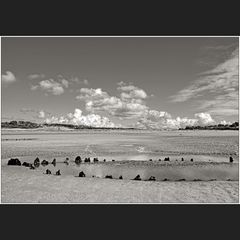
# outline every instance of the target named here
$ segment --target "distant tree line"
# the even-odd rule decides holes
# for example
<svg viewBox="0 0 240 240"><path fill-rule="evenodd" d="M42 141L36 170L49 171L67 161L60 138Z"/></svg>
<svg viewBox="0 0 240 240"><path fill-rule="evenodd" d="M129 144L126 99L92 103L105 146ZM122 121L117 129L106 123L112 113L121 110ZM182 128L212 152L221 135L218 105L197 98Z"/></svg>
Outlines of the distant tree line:
<svg viewBox="0 0 240 240"><path fill-rule="evenodd" d="M205 126L187 126L184 128L179 128L179 130L239 130L239 122L235 122L231 124L221 124Z"/></svg>
<svg viewBox="0 0 240 240"><path fill-rule="evenodd" d="M1 122L1 127L4 128L22 128L29 129L42 127L41 124L39 124L27 121L12 121L8 122Z"/></svg>
<svg viewBox="0 0 240 240"><path fill-rule="evenodd" d="M135 129L133 128L117 128L99 127L94 127L83 125L64 124L55 123L47 124L49 123L40 124L27 121L12 121L8 122L2 122L1 125L2 128L16 128L29 129L33 129L47 127L63 127L71 129Z"/></svg>

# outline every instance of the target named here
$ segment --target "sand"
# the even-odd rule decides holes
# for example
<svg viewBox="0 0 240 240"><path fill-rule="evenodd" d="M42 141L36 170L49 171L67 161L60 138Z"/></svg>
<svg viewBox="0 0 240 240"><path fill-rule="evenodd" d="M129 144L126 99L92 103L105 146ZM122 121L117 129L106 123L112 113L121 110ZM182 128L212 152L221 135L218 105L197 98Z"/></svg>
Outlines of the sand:
<svg viewBox="0 0 240 240"><path fill-rule="evenodd" d="M77 155L93 157L97 156L101 161L105 157L110 162L114 157L116 165L120 164L117 160L126 160L132 163L134 170L143 164L159 165L158 159L168 155L172 160L185 158L188 162L174 164L189 167L185 173L189 174L192 163L189 163L191 157L195 158L193 165L203 169L207 163L210 170L216 167L222 175L228 165L230 153L234 159L234 177L238 171L239 164L238 139L238 131L174 131L170 132L164 131L160 132L154 131L92 131L56 132L32 131L3 130L1 138L1 199L2 203L235 203L239 202L239 181L205 181L193 182L189 181L181 182L167 181L169 182L158 181L154 182L97 178L78 178L71 174L64 174L60 176L46 175L41 170L31 170L25 167L7 166L7 161L13 157L17 157L22 161L33 161L37 156L41 159L51 160L56 157L58 162L67 157L72 161ZM134 160L148 160L144 163ZM148 162L149 158L153 158L153 162ZM210 177L214 177L211 172Z"/></svg>
<svg viewBox="0 0 240 240"><path fill-rule="evenodd" d="M64 176L46 175L41 172L22 167L10 166L6 166L2 172L2 194L1 199L2 203L236 203L239 201L238 197L239 181L185 182L152 182L128 180L103 179L97 178L80 178L72 176Z"/></svg>

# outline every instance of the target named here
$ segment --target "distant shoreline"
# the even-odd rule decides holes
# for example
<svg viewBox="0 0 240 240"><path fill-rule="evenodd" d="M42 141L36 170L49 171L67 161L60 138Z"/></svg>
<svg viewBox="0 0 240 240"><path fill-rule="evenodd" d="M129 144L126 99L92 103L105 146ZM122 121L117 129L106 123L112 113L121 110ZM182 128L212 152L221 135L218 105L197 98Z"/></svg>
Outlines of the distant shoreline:
<svg viewBox="0 0 240 240"><path fill-rule="evenodd" d="M173 131L180 130L178 131L189 130L235 130L239 131L239 123L237 122L230 124L223 125L223 124L204 126L186 126L185 128L171 129L165 129L167 128L160 129L156 129L148 128L148 129L129 127L123 127L119 128L113 127L114 128L106 127L95 127L82 125L64 124L55 123L49 124L48 123L40 124L27 121L11 121L9 122L2 122L1 124L1 128L4 129L8 130L13 129L20 130L24 129L37 130L56 130L54 131L70 130L74 131L75 130L124 130L134 130L138 131L139 130L160 131Z"/></svg>

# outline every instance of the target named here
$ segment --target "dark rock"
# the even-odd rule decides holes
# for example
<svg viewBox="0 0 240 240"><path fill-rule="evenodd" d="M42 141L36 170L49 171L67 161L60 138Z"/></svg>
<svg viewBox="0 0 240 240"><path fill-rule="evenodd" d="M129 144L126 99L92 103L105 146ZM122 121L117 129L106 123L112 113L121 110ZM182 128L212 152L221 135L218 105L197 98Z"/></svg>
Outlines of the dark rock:
<svg viewBox="0 0 240 240"><path fill-rule="evenodd" d="M152 159L149 159L149 161L152 161Z"/></svg>
<svg viewBox="0 0 240 240"><path fill-rule="evenodd" d="M28 167L30 167L32 164L25 162L21 165L23 166Z"/></svg>
<svg viewBox="0 0 240 240"><path fill-rule="evenodd" d="M86 158L85 158L84 162L89 162L90 164L91 160L90 162L90 157Z"/></svg>
<svg viewBox="0 0 240 240"><path fill-rule="evenodd" d="M168 181L170 180L166 178L164 179L162 180L164 181Z"/></svg>
<svg viewBox="0 0 240 240"><path fill-rule="evenodd" d="M233 161L233 159L230 155L229 162L232 163Z"/></svg>
<svg viewBox="0 0 240 240"><path fill-rule="evenodd" d="M200 179L195 179L192 181L203 181Z"/></svg>
<svg viewBox="0 0 240 240"><path fill-rule="evenodd" d="M43 166L44 164L44 166L49 164L49 162L45 160L44 159L41 163Z"/></svg>
<svg viewBox="0 0 240 240"><path fill-rule="evenodd" d="M132 180L141 180L141 179L140 175L138 175Z"/></svg>
<svg viewBox="0 0 240 240"><path fill-rule="evenodd" d="M51 174L51 172L48 168L46 171L46 174Z"/></svg>
<svg viewBox="0 0 240 240"><path fill-rule="evenodd" d="M184 179L179 179L176 181L185 181L187 179L182 178Z"/></svg>
<svg viewBox="0 0 240 240"><path fill-rule="evenodd" d="M68 165L69 165L69 158L66 158L64 161L65 164Z"/></svg>
<svg viewBox="0 0 240 240"><path fill-rule="evenodd" d="M170 161L170 159L171 158L167 157L163 160L166 161Z"/></svg>
<svg viewBox="0 0 240 240"><path fill-rule="evenodd" d="M36 168L31 164L30 165L30 169L33 170Z"/></svg>
<svg viewBox="0 0 240 240"><path fill-rule="evenodd" d="M161 161L161 159L158 160Z"/></svg>
<svg viewBox="0 0 240 240"><path fill-rule="evenodd" d="M19 159L17 158L13 159L15 158L11 158L8 162L8 165L14 165L21 166L21 163Z"/></svg>
<svg viewBox="0 0 240 240"><path fill-rule="evenodd" d="M40 161L38 157L34 160L34 167L39 167L40 165Z"/></svg>
<svg viewBox="0 0 240 240"><path fill-rule="evenodd" d="M123 179L122 174L120 177L119 175L119 179Z"/></svg>
<svg viewBox="0 0 240 240"><path fill-rule="evenodd" d="M106 175L105 178L113 179L111 178L113 178L112 175Z"/></svg>
<svg viewBox="0 0 240 240"><path fill-rule="evenodd" d="M75 163L78 164L80 164L82 161L81 157L79 156L78 155L75 159Z"/></svg>
<svg viewBox="0 0 240 240"><path fill-rule="evenodd" d="M184 161L184 158L181 158L181 161Z"/></svg>
<svg viewBox="0 0 240 240"><path fill-rule="evenodd" d="M114 158L112 161L113 162L115 162Z"/></svg>
<svg viewBox="0 0 240 240"><path fill-rule="evenodd" d="M79 174L79 177L85 177L85 174L82 170Z"/></svg>
<svg viewBox="0 0 240 240"><path fill-rule="evenodd" d="M94 162L98 162L99 161L98 158L94 158L93 161Z"/></svg>
<svg viewBox="0 0 240 240"><path fill-rule="evenodd" d="M56 166L56 159L54 158L52 162L53 165Z"/></svg>
<svg viewBox="0 0 240 240"><path fill-rule="evenodd" d="M106 162L106 159L104 159L103 162Z"/></svg>
<svg viewBox="0 0 240 240"><path fill-rule="evenodd" d="M193 159L189 160L192 162L193 162Z"/></svg>
<svg viewBox="0 0 240 240"><path fill-rule="evenodd" d="M218 179L211 179L208 181L216 181Z"/></svg>
<svg viewBox="0 0 240 240"><path fill-rule="evenodd" d="M155 177L153 176L152 176L147 180L152 181L156 181Z"/></svg>
<svg viewBox="0 0 240 240"><path fill-rule="evenodd" d="M60 168L56 173L56 175L61 175L60 170Z"/></svg>

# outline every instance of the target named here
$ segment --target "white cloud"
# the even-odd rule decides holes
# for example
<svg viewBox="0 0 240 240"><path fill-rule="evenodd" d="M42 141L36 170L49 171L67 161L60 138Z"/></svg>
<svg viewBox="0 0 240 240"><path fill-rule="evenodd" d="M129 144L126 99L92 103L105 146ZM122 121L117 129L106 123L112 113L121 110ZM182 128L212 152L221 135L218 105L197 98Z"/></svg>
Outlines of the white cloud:
<svg viewBox="0 0 240 240"><path fill-rule="evenodd" d="M120 125L117 125L110 121L109 118L101 116L97 114L93 114L83 115L81 110L79 109L75 109L74 113L70 113L65 116L57 117L51 116L53 117L45 119L45 122L48 123L56 123L80 125L95 127L104 127L109 128L120 127Z"/></svg>
<svg viewBox="0 0 240 240"><path fill-rule="evenodd" d="M15 76L12 72L8 71L6 71L6 74L2 74L1 77L3 83L12 83L16 81L16 77Z"/></svg>
<svg viewBox="0 0 240 240"><path fill-rule="evenodd" d="M146 99L147 97L147 95L145 91L144 90L132 85L127 85L127 84L123 82L119 82L118 85L119 85L118 90L121 91L122 91L121 96L122 99Z"/></svg>
<svg viewBox="0 0 240 240"><path fill-rule="evenodd" d="M198 113L194 115L197 120L197 123L201 126L209 125L214 124L215 124L215 121L214 121L209 113Z"/></svg>
<svg viewBox="0 0 240 240"><path fill-rule="evenodd" d="M85 101L86 110L92 112L105 112L113 116L116 116L122 118L136 118L141 116L149 108L145 104L143 100L148 96L145 91L132 85L127 85L122 82L118 84L121 86L117 88L121 92L119 97L111 96L100 88L95 89L89 88L80 88L80 94L75 98L79 100Z"/></svg>
<svg viewBox="0 0 240 240"><path fill-rule="evenodd" d="M64 87L68 86L66 80L63 82L58 82L52 79L48 79L50 80L43 80L38 83L38 85L33 86L32 85L31 90L35 90L39 88L48 92L54 95L62 95L60 94L64 93Z"/></svg>
<svg viewBox="0 0 240 240"><path fill-rule="evenodd" d="M234 115L238 114L238 85L239 87L238 72L239 68L238 63L238 53L239 49L237 47L232 53L230 57L222 63L218 65L213 69L200 74L198 79L192 84L179 92L175 95L170 97L173 102L183 102L188 100L202 97L201 103L198 109L202 109L213 114L228 115ZM207 101L206 98L211 98Z"/></svg>
<svg viewBox="0 0 240 240"><path fill-rule="evenodd" d="M63 86L67 88L68 88L69 84L69 83L66 79L62 79L61 81Z"/></svg>
<svg viewBox="0 0 240 240"><path fill-rule="evenodd" d="M209 113L200 113L194 114L195 118L191 119L192 118L183 118L177 117L175 120L169 113L165 112L161 112L154 110L150 110L146 111L143 117L137 122L135 126L139 128L149 129L175 129L184 128L187 126L205 126L213 124L217 123L214 121Z"/></svg>
<svg viewBox="0 0 240 240"><path fill-rule="evenodd" d="M221 123L220 124L226 125L229 124L230 126L231 122L223 120L219 122Z"/></svg>
<svg viewBox="0 0 240 240"><path fill-rule="evenodd" d="M87 85L89 84L89 81L86 79L84 79L83 82L86 86Z"/></svg>
<svg viewBox="0 0 240 240"><path fill-rule="evenodd" d="M40 112L39 110L38 118L42 118L41 119L45 118L45 113L42 109Z"/></svg>

